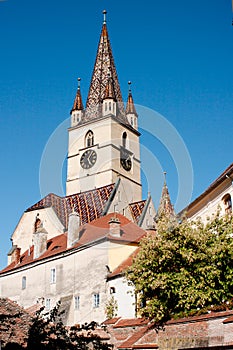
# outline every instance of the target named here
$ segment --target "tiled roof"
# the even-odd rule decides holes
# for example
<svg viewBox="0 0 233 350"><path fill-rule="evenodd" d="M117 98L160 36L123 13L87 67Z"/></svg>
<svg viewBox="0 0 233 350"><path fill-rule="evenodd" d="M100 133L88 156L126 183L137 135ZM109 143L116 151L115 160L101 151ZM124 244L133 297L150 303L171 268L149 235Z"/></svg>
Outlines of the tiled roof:
<svg viewBox="0 0 233 350"><path fill-rule="evenodd" d="M191 203L178 214L181 215L190 209L203 198L207 195L214 189L222 182L227 178L225 177L229 176L230 179L233 172L233 163L231 164L230 164L218 178L213 182L212 183L206 190Z"/></svg>
<svg viewBox="0 0 233 350"><path fill-rule="evenodd" d="M131 319L121 319L112 327L115 328L131 327L147 325L149 321L143 318L133 318Z"/></svg>
<svg viewBox="0 0 233 350"><path fill-rule="evenodd" d="M129 204L129 206L134 222L138 223L139 220L144 208L146 201L147 200L144 200L140 201Z"/></svg>
<svg viewBox="0 0 233 350"><path fill-rule="evenodd" d="M9 299L5 298L0 298L0 313L1 317L0 328L0 338L2 345L6 344L10 342L13 343L17 343L25 347L27 340L27 336L31 319L31 316L22 308L16 303Z"/></svg>
<svg viewBox="0 0 233 350"><path fill-rule="evenodd" d="M103 322L104 325L112 325L116 323L120 318L121 317L117 317L109 319L108 319Z"/></svg>
<svg viewBox="0 0 233 350"><path fill-rule="evenodd" d="M135 344L139 339L143 337L148 330L148 327L146 326L144 327L142 327L135 332L134 332L132 336L130 337L125 341L117 348L121 349L133 349L135 345Z"/></svg>
<svg viewBox="0 0 233 350"><path fill-rule="evenodd" d="M71 112L72 114L72 111L76 111L85 109L83 107L83 106L81 94L80 85L77 90L76 96L74 102Z"/></svg>
<svg viewBox="0 0 233 350"><path fill-rule="evenodd" d="M113 184L96 189L64 197L60 197L54 194L50 194L45 197L35 204L26 210L26 212L35 210L40 209L52 207L63 225L66 229L68 226L68 218L73 209L79 214L82 225L86 223L90 222L98 218L102 215L104 208L114 188L114 184Z"/></svg>
<svg viewBox="0 0 233 350"><path fill-rule="evenodd" d="M121 229L121 237L114 237L109 234L109 222L112 217L116 214L111 213L93 221L80 227L80 238L78 242L71 248L73 249L82 247L85 245L93 243L97 240L103 239L107 239L113 241L125 244L138 244L141 238L145 236L146 232L121 214L117 214L117 216L120 221ZM20 262L17 264L14 262L9 265L4 269L0 273L4 273L12 270L16 268L30 264L34 261L42 260L43 259L60 254L65 252L67 248L67 233L65 233L52 238L47 241L47 248L46 252L42 254L39 258L33 260L34 250L34 246L25 252L20 256Z"/></svg>
<svg viewBox="0 0 233 350"><path fill-rule="evenodd" d="M85 119L92 119L99 116L99 108L105 96L106 85L108 84L109 78L109 74L111 75L112 87L114 89L113 94L115 99L116 99L119 112L120 115L124 116L124 109L122 97L116 69L113 56L109 37L107 29L106 23L104 23L102 29L99 43L93 72L89 91L86 104Z"/></svg>

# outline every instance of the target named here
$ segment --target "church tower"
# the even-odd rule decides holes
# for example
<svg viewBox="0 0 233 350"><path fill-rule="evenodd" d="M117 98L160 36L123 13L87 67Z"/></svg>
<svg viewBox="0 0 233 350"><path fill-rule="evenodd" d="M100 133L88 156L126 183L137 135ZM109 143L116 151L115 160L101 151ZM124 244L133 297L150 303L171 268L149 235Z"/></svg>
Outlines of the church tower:
<svg viewBox="0 0 233 350"><path fill-rule="evenodd" d="M119 178L130 202L141 201L140 154L139 138L140 134L137 129L137 115L133 101L131 89L129 89L128 100L125 108L123 102L119 83L106 24L106 11L103 11L104 15L104 20L101 33L93 72L86 104L84 109L81 94L80 79L79 79L77 92L71 114L71 126L68 131L69 135L67 177L66 190L68 195L87 191L107 185L116 183Z"/></svg>

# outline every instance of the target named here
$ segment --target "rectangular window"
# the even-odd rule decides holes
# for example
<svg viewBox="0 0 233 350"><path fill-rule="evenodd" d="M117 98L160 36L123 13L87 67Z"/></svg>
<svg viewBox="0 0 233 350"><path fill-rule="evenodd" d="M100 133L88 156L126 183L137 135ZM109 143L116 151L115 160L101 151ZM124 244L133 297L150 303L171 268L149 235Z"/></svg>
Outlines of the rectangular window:
<svg viewBox="0 0 233 350"><path fill-rule="evenodd" d="M74 304L75 310L79 310L80 306L80 296L75 296L74 299Z"/></svg>
<svg viewBox="0 0 233 350"><path fill-rule="evenodd" d="M49 310L50 310L51 304L51 299L50 298L46 298L45 305L46 309Z"/></svg>
<svg viewBox="0 0 233 350"><path fill-rule="evenodd" d="M93 306L94 308L98 308L100 304L100 297L99 293L95 293L93 296Z"/></svg>
<svg viewBox="0 0 233 350"><path fill-rule="evenodd" d="M26 289L26 276L23 276L22 279L22 289Z"/></svg>
<svg viewBox="0 0 233 350"><path fill-rule="evenodd" d="M56 268L52 268L50 272L50 282L51 284L55 284L56 282Z"/></svg>

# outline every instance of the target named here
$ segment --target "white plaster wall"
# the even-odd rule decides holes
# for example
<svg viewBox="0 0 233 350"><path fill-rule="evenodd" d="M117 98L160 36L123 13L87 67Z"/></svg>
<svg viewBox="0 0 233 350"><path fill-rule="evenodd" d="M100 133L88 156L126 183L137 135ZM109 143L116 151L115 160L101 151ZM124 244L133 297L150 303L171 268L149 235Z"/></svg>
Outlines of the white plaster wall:
<svg viewBox="0 0 233 350"><path fill-rule="evenodd" d="M41 209L28 212L24 212L12 236L12 243L17 246L21 248L21 254L25 252L32 244L32 236L34 232L34 226L37 215L39 214L39 217L42 222L44 227L48 233L48 239L49 239L63 233L64 231L64 227L60 221L52 208L44 208L46 209Z"/></svg>
<svg viewBox="0 0 233 350"><path fill-rule="evenodd" d="M135 311L135 298L134 291L132 286L128 286L127 282L123 277L119 277L117 278L109 281L109 288L113 287L115 289L115 293L110 296L113 296L117 303L118 308L117 315L123 318L133 318L136 316Z"/></svg>
<svg viewBox="0 0 233 350"><path fill-rule="evenodd" d="M103 243L67 256L52 259L46 262L42 261L14 272L5 274L0 276L0 283L1 297L7 297L17 302L24 307L28 307L35 304L39 298L51 298L51 306L52 308L61 297L70 297L71 302L69 306L67 324L71 325L75 323L80 323L93 321L102 322L105 318L105 308L107 297L107 287L106 278L107 272L106 265L108 265L107 245ZM100 293L100 307L96 308L93 307L93 293ZM74 312L74 304L73 300L75 295L80 295L80 309ZM51 285L50 281L51 268L56 268L56 283ZM26 289L22 290L22 277L26 275Z"/></svg>
<svg viewBox="0 0 233 350"><path fill-rule="evenodd" d="M74 193L77 193L104 186L108 184L115 183L119 174L121 174L128 187L130 186L131 197L134 192L133 201L141 200L141 196L140 161L140 153L139 138L135 133L118 123L110 117L107 118L97 120L87 125L80 126L69 130L69 146L67 170L67 195ZM97 154L97 160L94 166L89 169L83 169L80 165L80 159L85 149L85 143L84 141L86 133L91 129L94 134L94 146L90 148L95 150ZM127 148L133 153L132 160L133 165L131 171L127 171L122 168L120 164L120 147L122 144L122 138L123 132L127 132L128 138L128 144ZM133 187L135 191L131 191Z"/></svg>
<svg viewBox="0 0 233 350"><path fill-rule="evenodd" d="M228 192L231 196L231 197L233 201L233 187L230 180L228 179L227 178L224 182L220 183L218 187L213 190L205 196L194 206L187 212L187 217L193 220L199 218L205 223L206 223L208 218L212 218L213 214L214 216L219 208L221 209L221 214L225 215L225 208L222 199Z"/></svg>

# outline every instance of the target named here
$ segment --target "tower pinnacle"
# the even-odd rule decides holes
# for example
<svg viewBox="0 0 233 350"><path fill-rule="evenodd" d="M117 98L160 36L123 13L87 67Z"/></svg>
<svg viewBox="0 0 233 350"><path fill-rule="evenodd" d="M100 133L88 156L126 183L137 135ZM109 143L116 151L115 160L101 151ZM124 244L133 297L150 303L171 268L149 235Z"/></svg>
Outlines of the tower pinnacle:
<svg viewBox="0 0 233 350"><path fill-rule="evenodd" d="M106 24L106 17L107 11L105 10L103 10L104 19L103 24Z"/></svg>
<svg viewBox="0 0 233 350"><path fill-rule="evenodd" d="M166 180L166 176L167 174L164 170L164 183L161 196L160 202L157 214L157 217L160 218L164 216L168 218L174 218L175 216L175 214L173 206L171 202L170 196L167 185Z"/></svg>

